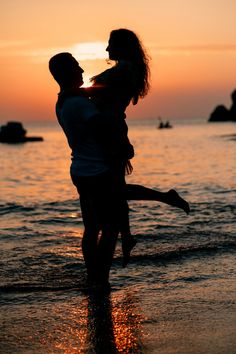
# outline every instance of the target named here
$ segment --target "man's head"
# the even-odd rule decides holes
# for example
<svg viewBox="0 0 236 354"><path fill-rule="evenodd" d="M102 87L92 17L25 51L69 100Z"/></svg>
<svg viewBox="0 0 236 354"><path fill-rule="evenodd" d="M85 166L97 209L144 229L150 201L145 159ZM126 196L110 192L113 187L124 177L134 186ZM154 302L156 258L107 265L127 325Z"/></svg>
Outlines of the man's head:
<svg viewBox="0 0 236 354"><path fill-rule="evenodd" d="M84 72L77 61L70 53L64 52L65 53L61 53L57 54L50 59L49 64L49 69L52 75L57 82L61 88L71 88L76 86L79 87L83 84L83 78L82 73Z"/></svg>

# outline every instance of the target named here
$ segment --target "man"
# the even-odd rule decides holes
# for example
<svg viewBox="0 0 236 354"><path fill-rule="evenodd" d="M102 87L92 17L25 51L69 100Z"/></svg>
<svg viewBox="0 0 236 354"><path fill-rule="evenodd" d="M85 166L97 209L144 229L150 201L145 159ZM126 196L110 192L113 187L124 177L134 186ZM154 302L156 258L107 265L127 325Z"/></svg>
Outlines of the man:
<svg viewBox="0 0 236 354"><path fill-rule="evenodd" d="M67 138L70 147L72 151L72 161L70 171L72 180L77 189L80 196L80 201L82 214L84 225L84 232L82 242L82 250L87 270L88 280L102 287L109 287L109 274L119 230L123 190L123 186L119 178L111 170L104 146L99 140L95 133L96 128L102 125L102 118L94 104L85 97L78 95L78 91L83 83L83 70L79 65L75 58L69 53L59 53L51 58L49 62L49 69L54 78L60 86L60 91L56 107L56 114L59 122ZM101 229L101 237L98 236Z"/></svg>

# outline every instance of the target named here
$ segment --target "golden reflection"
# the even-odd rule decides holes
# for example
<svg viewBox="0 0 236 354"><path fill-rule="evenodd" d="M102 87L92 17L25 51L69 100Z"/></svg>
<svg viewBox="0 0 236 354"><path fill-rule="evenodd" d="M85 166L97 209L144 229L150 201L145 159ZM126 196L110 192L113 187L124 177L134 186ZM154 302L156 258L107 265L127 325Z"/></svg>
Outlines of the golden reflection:
<svg viewBox="0 0 236 354"><path fill-rule="evenodd" d="M93 293L85 295L82 298L80 294L73 293L69 301L55 305L43 313L43 321L41 327L37 330L39 341L44 348L45 352L52 353L62 352L66 354L81 353L98 353L102 354L133 353L138 354L143 352L142 337L142 318L140 314L139 304L139 300L133 292L121 291L123 292L116 292L111 295L105 295ZM58 296L62 296L61 292Z"/></svg>
<svg viewBox="0 0 236 354"><path fill-rule="evenodd" d="M77 212L71 212L69 215L70 218L79 218L77 217L81 218L81 213Z"/></svg>
<svg viewBox="0 0 236 354"><path fill-rule="evenodd" d="M65 354L82 354L88 352L85 350L86 346L86 342L87 334L86 330L87 316L87 309L85 301L81 301L78 307L78 303L73 303L72 306L61 307L63 308L58 307L55 311L55 313L61 321L60 328L55 327L52 331L47 333L47 337L46 341L53 343L53 351L50 351L51 353L56 352L61 352Z"/></svg>
<svg viewBox="0 0 236 354"><path fill-rule="evenodd" d="M125 298L119 303L115 306L112 313L114 334L116 346L119 353L142 353L141 333L142 321L137 304L135 297L131 293L127 293Z"/></svg>
<svg viewBox="0 0 236 354"><path fill-rule="evenodd" d="M137 304L137 300L133 293L126 293L124 297L120 301L119 297L115 296L112 303L110 296L105 297L103 296L94 296L92 295L88 297L88 322L87 326L88 330L87 335L90 350L94 351L96 353L142 353L141 328L142 323L141 318Z"/></svg>

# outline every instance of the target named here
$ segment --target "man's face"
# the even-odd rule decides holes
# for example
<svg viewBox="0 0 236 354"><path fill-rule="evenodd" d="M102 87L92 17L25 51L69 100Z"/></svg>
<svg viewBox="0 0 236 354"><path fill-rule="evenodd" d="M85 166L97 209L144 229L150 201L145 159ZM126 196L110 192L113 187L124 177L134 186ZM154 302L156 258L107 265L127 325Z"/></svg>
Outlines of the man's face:
<svg viewBox="0 0 236 354"><path fill-rule="evenodd" d="M76 64L74 68L74 72L76 83L78 86L82 86L84 82L83 79L83 74L84 70L80 67L78 62L76 62Z"/></svg>

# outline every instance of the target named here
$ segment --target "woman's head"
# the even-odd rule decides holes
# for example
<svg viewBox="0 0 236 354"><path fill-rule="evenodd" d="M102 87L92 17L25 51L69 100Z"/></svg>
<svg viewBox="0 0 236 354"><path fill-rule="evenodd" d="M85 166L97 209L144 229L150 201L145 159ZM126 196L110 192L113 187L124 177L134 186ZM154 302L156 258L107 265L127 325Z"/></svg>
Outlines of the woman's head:
<svg viewBox="0 0 236 354"><path fill-rule="evenodd" d="M137 84L136 91L133 98L133 103L136 104L139 98L144 96L148 93L149 87L149 78L150 74L149 65L149 58L145 51L141 42L137 35L133 31L126 29L119 29L113 30L110 34L107 50L109 54L109 59L117 61L124 60L130 61L136 66L137 70Z"/></svg>
<svg viewBox="0 0 236 354"><path fill-rule="evenodd" d="M111 31L109 40L107 50L109 54L109 58L112 60L134 60L139 57L143 50L142 45L139 39L135 33L127 29L119 29Z"/></svg>

